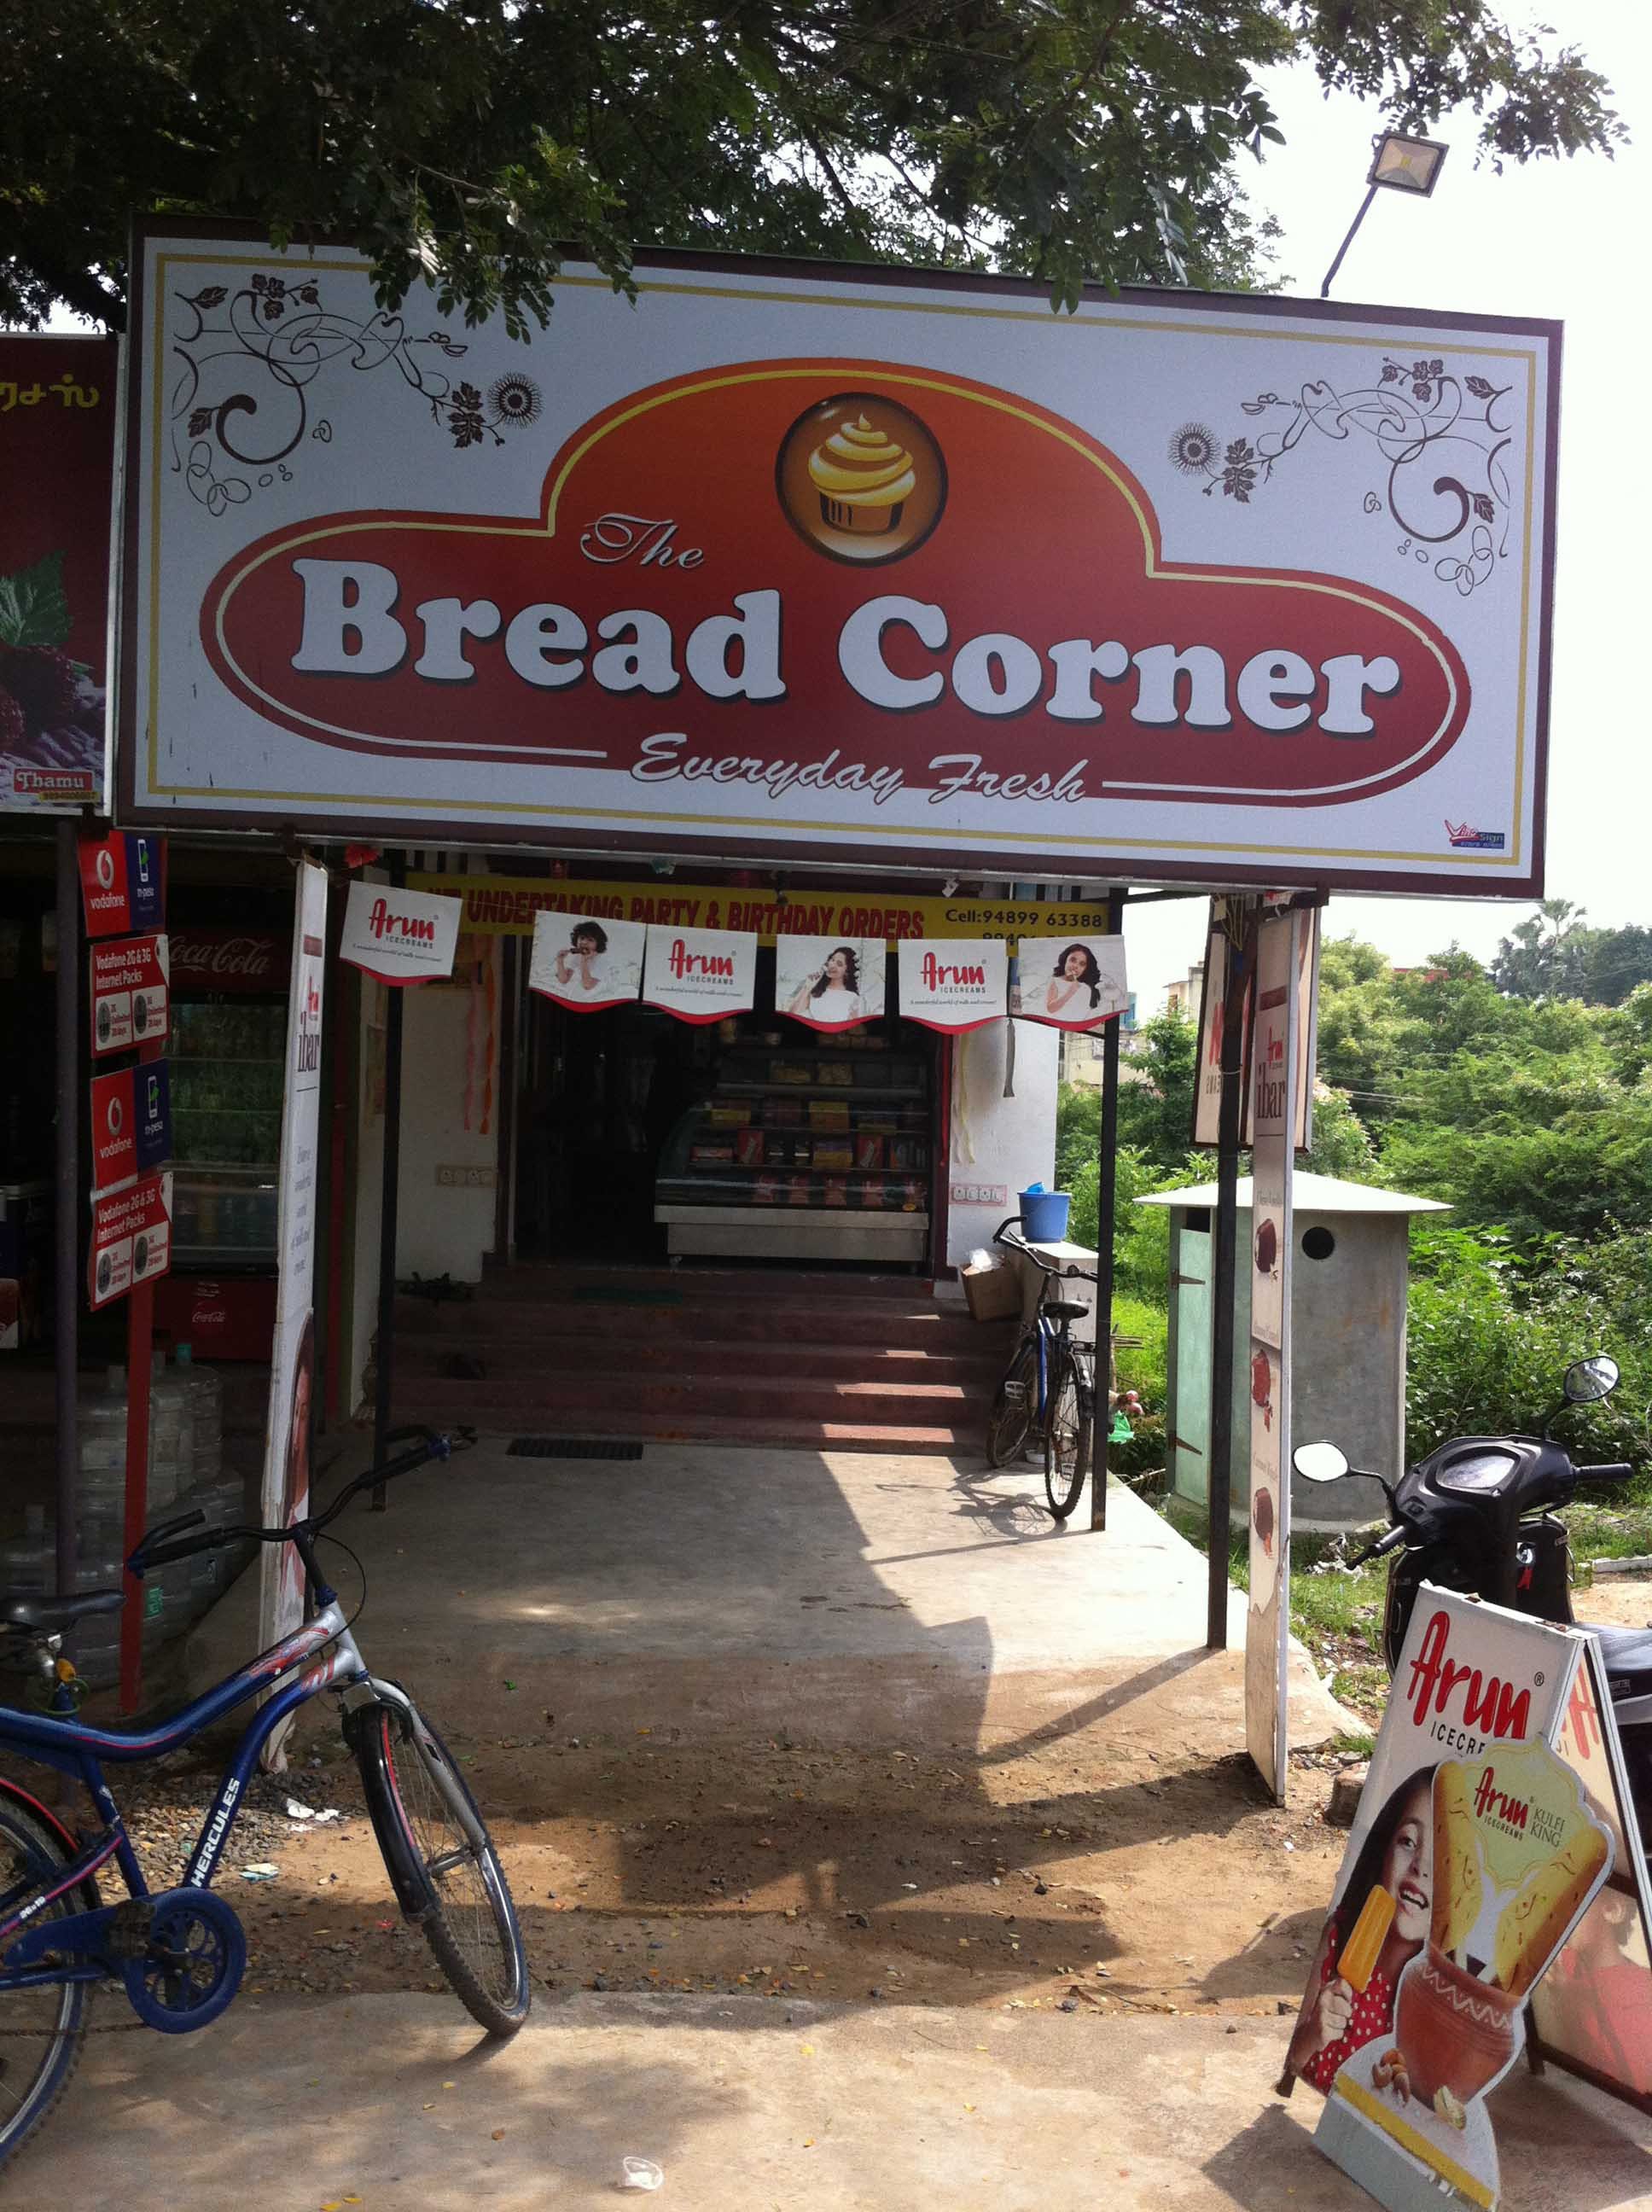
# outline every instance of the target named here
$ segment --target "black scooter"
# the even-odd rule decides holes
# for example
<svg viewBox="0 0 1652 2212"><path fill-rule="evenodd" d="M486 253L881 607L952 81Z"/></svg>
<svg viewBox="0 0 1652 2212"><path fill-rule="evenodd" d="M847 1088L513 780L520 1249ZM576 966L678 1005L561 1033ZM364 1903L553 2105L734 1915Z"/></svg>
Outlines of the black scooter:
<svg viewBox="0 0 1652 2212"><path fill-rule="evenodd" d="M1619 1379L1617 1363L1603 1355L1576 1363L1565 1374L1564 1400L1540 1437L1467 1437L1450 1441L1407 1471L1396 1485L1372 1474L1389 1503L1392 1528L1344 1562L1350 1568L1395 1553L1389 1574L1382 1650L1392 1674L1424 1581L1559 1624L1572 1624L1569 1536L1553 1510L1570 1503L1583 1485L1625 1481L1634 1471L1624 1462L1580 1468L1549 1431L1566 1407L1605 1399ZM1599 1627L1592 1630L1600 1641L1643 1843L1652 1850L1652 1628ZM1357 1473L1334 1443L1303 1444L1292 1455L1293 1468L1305 1480L1328 1483Z"/></svg>

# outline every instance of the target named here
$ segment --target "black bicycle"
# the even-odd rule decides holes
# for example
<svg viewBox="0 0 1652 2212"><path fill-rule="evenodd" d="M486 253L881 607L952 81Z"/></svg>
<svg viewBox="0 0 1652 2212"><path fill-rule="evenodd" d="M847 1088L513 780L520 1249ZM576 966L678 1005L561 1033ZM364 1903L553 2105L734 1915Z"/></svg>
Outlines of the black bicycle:
<svg viewBox="0 0 1652 2212"><path fill-rule="evenodd" d="M994 1233L994 1243L1029 1260L1043 1276L1034 1315L1023 1328L990 1410L987 1437L987 1457L995 1468L1020 1459L1031 1438L1042 1440L1046 1492L1050 1512L1060 1522L1070 1517L1077 1504L1093 1457L1094 1413L1093 1347L1071 1336L1072 1323L1091 1312L1084 1303L1051 1297L1052 1286L1066 1279L1097 1282L1096 1275L1072 1266L1063 1268L1048 1265L1022 1239L1006 1235L1023 1218L1007 1218Z"/></svg>
<svg viewBox="0 0 1652 2212"><path fill-rule="evenodd" d="M449 1437L422 1429L392 1432L410 1448L349 1483L327 1510L282 1528L205 1529L198 1510L151 1529L128 1562L134 1574L242 1539L294 1545L304 1568L312 1619L167 1721L139 1734L120 1735L78 1722L79 1678L59 1654L62 1634L80 1619L119 1609L122 1589L67 1595L0 1595L0 1659L35 1676L39 1711L0 1706L0 1747L71 1775L84 1785L100 1826L78 1834L18 1783L0 1778L0 2162L9 2157L50 2112L76 2066L98 1985L114 1984L142 2023L169 2034L197 2030L219 2016L235 1997L246 1960L246 1937L237 1913L211 1886L265 1739L298 1706L325 1691L336 1698L398 1905L426 1937L456 1996L491 2035L513 2034L529 2011L530 1981L516 1911L488 1829L458 1765L404 1688L366 1668L339 1601L316 1565L315 1545L347 1504L362 1490L475 1443L473 1431ZM238 1705L263 1692L173 1887L149 1890L101 1766L159 1759ZM129 1895L121 1904L103 1904L96 1876L112 1861Z"/></svg>

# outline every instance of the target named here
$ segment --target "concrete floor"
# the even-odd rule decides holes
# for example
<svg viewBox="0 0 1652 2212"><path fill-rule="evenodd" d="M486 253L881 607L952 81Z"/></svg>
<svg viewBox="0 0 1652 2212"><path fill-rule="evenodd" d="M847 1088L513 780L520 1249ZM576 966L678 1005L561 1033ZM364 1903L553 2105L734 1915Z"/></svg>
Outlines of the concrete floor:
<svg viewBox="0 0 1652 2212"><path fill-rule="evenodd" d="M247 2001L197 2036L94 2038L71 2110L5 2178L9 2212L58 2212L64 2205L166 2206L168 2212L306 2212L359 2203L366 2212L537 2211L613 2203L627 2154L663 2167L665 2201L704 2212L793 2212L799 2206L975 2212L1358 2212L1372 2202L1312 2148L1320 2099L1301 2088L1288 2105L1272 2095L1290 2023L1135 2020L794 2003L783 2011L752 1999L583 1996L539 2008L513 2043L487 2046L448 1996ZM1534 2083L1521 2073L1493 2100L1509 2212L1606 2212L1652 2203L1652 2124L1555 2074Z"/></svg>
<svg viewBox="0 0 1652 2212"><path fill-rule="evenodd" d="M1108 1528L1049 1520L1039 1471L991 1472L977 1459L649 1444L638 1462L513 1459L491 1437L472 1454L398 1480L382 1516L357 1503L337 1526L366 1564L371 1598L357 1633L369 1664L422 1689L437 1713L487 1705L507 1675L524 1700L544 1697L571 1729L677 1724L702 1740L768 1727L822 1742L920 1740L933 1745L998 1743L1050 1723L1083 1724L1145 1702L1121 1723L1215 1753L1242 1747L1243 1599L1233 1595L1228 1653L1206 1654L1206 1573L1204 1558L1122 1484L1109 1486ZM244 1659L254 1632L255 1572L196 1632L188 1653L190 1682L199 1688ZM1347 1723L1297 1650L1292 1667L1292 1737L1298 1746L1322 1742ZM340 1590L355 1589L353 1569L339 1565Z"/></svg>

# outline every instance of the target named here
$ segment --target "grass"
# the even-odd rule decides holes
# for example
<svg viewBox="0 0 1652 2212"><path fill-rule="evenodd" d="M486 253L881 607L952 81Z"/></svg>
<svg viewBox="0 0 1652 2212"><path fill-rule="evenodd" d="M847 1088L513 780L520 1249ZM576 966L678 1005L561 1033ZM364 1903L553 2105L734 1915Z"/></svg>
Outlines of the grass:
<svg viewBox="0 0 1652 2212"><path fill-rule="evenodd" d="M1389 1678L1380 1652L1387 1584L1387 1565L1376 1563L1354 1571L1320 1571L1336 1539L1319 1534L1294 1539L1291 1545L1291 1604L1292 1632L1309 1652L1334 1697L1364 1719L1379 1720L1387 1697ZM1159 1502L1159 1511L1200 1550L1208 1551L1208 1520L1203 1507L1170 1495ZM1228 1577L1240 1589L1249 1588L1248 1534L1242 1528L1230 1534Z"/></svg>

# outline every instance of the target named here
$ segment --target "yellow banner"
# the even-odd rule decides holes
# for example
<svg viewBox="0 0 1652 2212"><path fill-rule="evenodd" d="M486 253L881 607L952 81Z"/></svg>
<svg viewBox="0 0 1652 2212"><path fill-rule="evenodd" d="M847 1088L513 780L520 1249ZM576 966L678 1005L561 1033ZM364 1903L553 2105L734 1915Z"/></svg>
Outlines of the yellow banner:
<svg viewBox="0 0 1652 2212"><path fill-rule="evenodd" d="M1022 935L1095 934L1106 932L1106 905L1097 901L1058 905L807 888L787 893L782 901L769 889L701 884L670 878L625 883L592 879L466 876L416 872L406 878L410 889L464 897L461 931L500 935L531 935L536 915L542 910L647 923L756 932L762 944L772 946L779 935L803 934L859 939L984 938L1016 939Z"/></svg>

